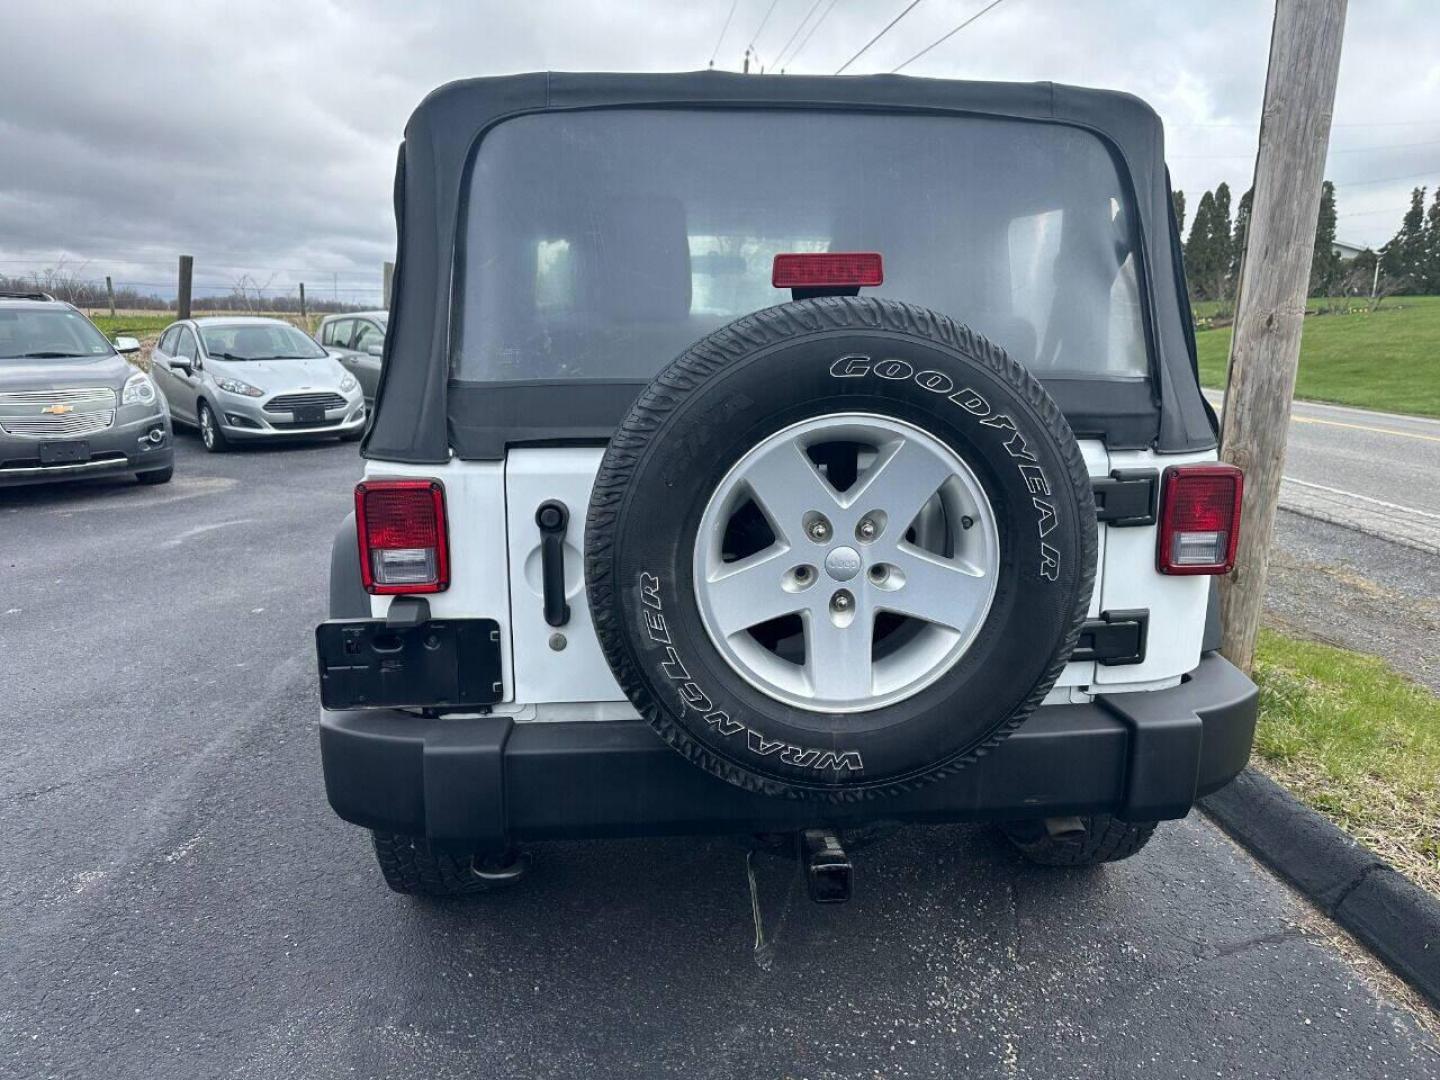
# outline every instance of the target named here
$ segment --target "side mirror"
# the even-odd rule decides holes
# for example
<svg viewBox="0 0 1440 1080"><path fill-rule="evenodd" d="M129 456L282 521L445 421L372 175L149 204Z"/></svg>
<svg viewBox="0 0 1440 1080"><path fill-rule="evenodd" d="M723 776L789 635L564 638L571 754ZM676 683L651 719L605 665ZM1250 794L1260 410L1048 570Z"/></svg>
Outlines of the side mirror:
<svg viewBox="0 0 1440 1080"><path fill-rule="evenodd" d="M133 354L139 352L141 348L141 344L137 338L130 336L116 336L114 346L117 352L123 355Z"/></svg>
<svg viewBox="0 0 1440 1080"><path fill-rule="evenodd" d="M379 358L383 356L383 345L378 343L373 343L366 346L365 350L368 355Z"/></svg>
<svg viewBox="0 0 1440 1080"><path fill-rule="evenodd" d="M194 367L194 363L190 358L184 357L172 357L169 362L169 365L172 369L181 371L187 374L193 373Z"/></svg>

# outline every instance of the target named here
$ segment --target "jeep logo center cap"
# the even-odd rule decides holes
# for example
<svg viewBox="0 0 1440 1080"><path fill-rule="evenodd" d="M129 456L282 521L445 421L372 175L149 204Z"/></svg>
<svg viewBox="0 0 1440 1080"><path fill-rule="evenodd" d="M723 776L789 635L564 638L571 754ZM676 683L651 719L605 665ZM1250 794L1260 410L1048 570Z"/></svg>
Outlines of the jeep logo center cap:
<svg viewBox="0 0 1440 1080"><path fill-rule="evenodd" d="M861 557L855 549L845 546L832 549L827 555L824 561L824 565L827 572L833 579L840 581L847 581L855 577L861 567Z"/></svg>

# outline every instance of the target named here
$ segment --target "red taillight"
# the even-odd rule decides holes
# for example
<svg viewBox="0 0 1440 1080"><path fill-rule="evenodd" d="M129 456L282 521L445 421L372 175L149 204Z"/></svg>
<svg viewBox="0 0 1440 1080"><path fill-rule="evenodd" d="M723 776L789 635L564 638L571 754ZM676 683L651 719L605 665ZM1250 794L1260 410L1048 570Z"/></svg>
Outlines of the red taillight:
<svg viewBox="0 0 1440 1080"><path fill-rule="evenodd" d="M1172 575L1226 574L1234 567L1240 522L1243 475L1234 465L1174 465L1165 470L1162 486L1157 559L1159 572Z"/></svg>
<svg viewBox="0 0 1440 1080"><path fill-rule="evenodd" d="M852 252L848 253L782 253L774 256L772 272L772 285L777 288L809 288L878 286L883 283L883 266L880 252Z"/></svg>
<svg viewBox="0 0 1440 1080"><path fill-rule="evenodd" d="M362 481L355 487L355 509L362 582L371 594L433 593L445 590L449 583L449 573L444 492L439 481L398 479Z"/></svg>

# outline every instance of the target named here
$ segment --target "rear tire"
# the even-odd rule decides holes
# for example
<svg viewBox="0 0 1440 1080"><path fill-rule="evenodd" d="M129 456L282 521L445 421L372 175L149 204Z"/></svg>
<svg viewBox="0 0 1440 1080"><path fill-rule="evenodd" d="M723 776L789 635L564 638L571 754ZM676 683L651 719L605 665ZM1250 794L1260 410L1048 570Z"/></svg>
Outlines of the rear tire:
<svg viewBox="0 0 1440 1080"><path fill-rule="evenodd" d="M143 485L151 485L168 483L173 477L173 465L159 469L137 473L137 481Z"/></svg>
<svg viewBox="0 0 1440 1080"><path fill-rule="evenodd" d="M200 401L197 412L198 425L202 444L209 453L223 453L229 449L229 445L219 424L214 412L207 402Z"/></svg>
<svg viewBox="0 0 1440 1080"><path fill-rule="evenodd" d="M389 888L400 894L439 897L472 895L490 891L518 880L524 871L522 866L510 877L477 869L475 857L434 850L423 838L372 830L371 835L378 864ZM518 866L513 858L509 866Z"/></svg>
<svg viewBox="0 0 1440 1080"><path fill-rule="evenodd" d="M1084 833L1055 836L1049 834L1043 821L1038 820L1002 823L1000 827L1006 836L1030 861L1042 865L1064 867L1087 867L1126 859L1137 853L1150 841L1158 822L1124 822L1104 813L1079 818L1085 827Z"/></svg>

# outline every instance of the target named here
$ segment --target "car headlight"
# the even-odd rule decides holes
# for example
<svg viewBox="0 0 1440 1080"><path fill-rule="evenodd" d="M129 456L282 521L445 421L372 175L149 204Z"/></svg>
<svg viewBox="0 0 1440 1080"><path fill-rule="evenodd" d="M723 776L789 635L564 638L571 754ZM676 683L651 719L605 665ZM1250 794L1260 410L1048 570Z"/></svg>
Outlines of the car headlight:
<svg viewBox="0 0 1440 1080"><path fill-rule="evenodd" d="M155 385L146 373L137 372L128 378L122 390L121 401L122 405L138 404L143 405L153 404L157 397Z"/></svg>
<svg viewBox="0 0 1440 1080"><path fill-rule="evenodd" d="M358 384L356 379L351 374L346 373L341 380L339 384L339 388L342 393L348 393L354 390Z"/></svg>
<svg viewBox="0 0 1440 1080"><path fill-rule="evenodd" d="M228 377L217 380L217 384L222 390L234 394L253 398L263 396L264 391L239 379Z"/></svg>

